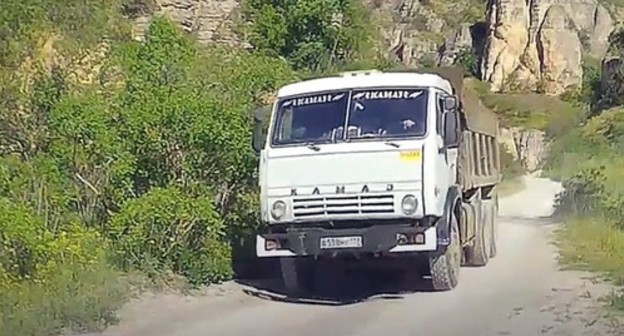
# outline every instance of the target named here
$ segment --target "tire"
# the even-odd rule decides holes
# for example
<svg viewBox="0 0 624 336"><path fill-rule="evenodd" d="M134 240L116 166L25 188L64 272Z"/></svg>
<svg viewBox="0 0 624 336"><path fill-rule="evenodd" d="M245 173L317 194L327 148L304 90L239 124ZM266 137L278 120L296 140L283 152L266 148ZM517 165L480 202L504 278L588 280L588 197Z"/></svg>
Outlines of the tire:
<svg viewBox="0 0 624 336"><path fill-rule="evenodd" d="M489 224L491 228L491 234L490 245L489 256L492 260L497 254L497 242L498 232L497 213L497 209L496 205L497 201L495 199L491 205L488 212L489 216Z"/></svg>
<svg viewBox="0 0 624 336"><path fill-rule="evenodd" d="M281 272L286 296L290 298L299 298L306 295L309 295L313 288L314 278L314 271L312 261L305 258L287 257L282 257L280 260Z"/></svg>
<svg viewBox="0 0 624 336"><path fill-rule="evenodd" d="M433 289L437 291L448 291L454 289L458 283L461 260L462 252L459 231L458 221L456 215L452 214L450 226L451 232L450 231L451 241L444 254L429 258L429 265Z"/></svg>
<svg viewBox="0 0 624 336"><path fill-rule="evenodd" d="M482 203L477 206L478 208L476 219L478 223L475 223L476 233L475 238L471 246L466 249L466 257L467 265L475 267L481 267L486 266L489 261L492 236L490 223L487 219L487 207Z"/></svg>

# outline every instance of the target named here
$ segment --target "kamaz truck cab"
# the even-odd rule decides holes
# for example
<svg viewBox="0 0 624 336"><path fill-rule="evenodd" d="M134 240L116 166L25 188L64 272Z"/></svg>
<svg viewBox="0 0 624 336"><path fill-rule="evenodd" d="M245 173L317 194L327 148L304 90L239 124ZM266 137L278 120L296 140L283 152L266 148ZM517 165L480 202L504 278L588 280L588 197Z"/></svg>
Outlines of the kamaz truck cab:
<svg viewBox="0 0 624 336"><path fill-rule="evenodd" d="M477 122L467 120L461 92L462 73L455 70L446 75L434 72L385 72L370 70L308 80L286 85L280 89L270 115L268 132L263 132L266 115L257 114L253 148L259 153L259 179L263 228L256 238L256 254L263 258L280 258L284 283L290 295L296 296L307 290L306 283L317 259L355 256L362 258L381 258L417 254L426 256L434 288L446 291L457 286L460 263L493 255L495 204L485 205L498 181L498 154L495 141L498 124L491 114L469 114L482 119ZM489 169L486 174L477 174L485 165Z"/></svg>

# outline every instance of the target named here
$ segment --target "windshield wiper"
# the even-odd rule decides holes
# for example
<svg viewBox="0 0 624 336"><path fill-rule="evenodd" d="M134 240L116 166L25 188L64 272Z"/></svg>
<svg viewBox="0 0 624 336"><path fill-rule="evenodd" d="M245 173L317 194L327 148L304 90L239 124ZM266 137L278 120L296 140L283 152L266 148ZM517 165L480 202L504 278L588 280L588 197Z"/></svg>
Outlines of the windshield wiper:
<svg viewBox="0 0 624 336"><path fill-rule="evenodd" d="M315 151L319 151L321 148L316 145L316 144L312 142L309 142L305 144L307 148L308 148Z"/></svg>
<svg viewBox="0 0 624 336"><path fill-rule="evenodd" d="M395 148L399 148L401 146L398 143L390 141L385 141L384 144L388 145Z"/></svg>

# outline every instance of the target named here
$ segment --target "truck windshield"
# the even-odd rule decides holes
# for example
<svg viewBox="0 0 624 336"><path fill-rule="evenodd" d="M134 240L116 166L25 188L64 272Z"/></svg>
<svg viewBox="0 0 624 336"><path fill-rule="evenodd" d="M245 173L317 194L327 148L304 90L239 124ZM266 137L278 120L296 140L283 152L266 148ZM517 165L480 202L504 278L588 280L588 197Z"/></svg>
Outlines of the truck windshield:
<svg viewBox="0 0 624 336"><path fill-rule="evenodd" d="M346 139L353 140L372 138L388 138L420 136L424 135L426 131L427 107L427 91L422 89L378 89L374 90L363 90L339 91L328 93L291 97L277 101L278 106L273 138L273 145L304 143L326 143L344 139L345 133L345 125L347 125Z"/></svg>
<svg viewBox="0 0 624 336"><path fill-rule="evenodd" d="M374 138L423 136L426 131L427 105L427 91L420 89L392 89L388 90L357 90L352 92L352 100L350 108L347 138L351 139Z"/></svg>
<svg viewBox="0 0 624 336"><path fill-rule="evenodd" d="M301 96L278 101L277 120L274 140L274 144L313 143L329 142L335 139L336 135L345 123L348 106L348 91L332 92L333 93Z"/></svg>

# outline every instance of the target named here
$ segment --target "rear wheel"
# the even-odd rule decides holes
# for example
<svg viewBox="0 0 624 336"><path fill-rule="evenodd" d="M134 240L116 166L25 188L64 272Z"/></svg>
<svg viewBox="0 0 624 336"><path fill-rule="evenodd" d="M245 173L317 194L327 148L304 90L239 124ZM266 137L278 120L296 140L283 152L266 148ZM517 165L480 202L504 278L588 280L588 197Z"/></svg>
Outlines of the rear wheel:
<svg viewBox="0 0 624 336"><path fill-rule="evenodd" d="M497 217L496 200L488 201L487 213L488 217L487 218L488 222L487 222L491 229L490 230L491 234L489 248L489 255L490 259L494 258L497 254L497 236L498 232L497 227Z"/></svg>
<svg viewBox="0 0 624 336"><path fill-rule="evenodd" d="M450 220L450 236L451 240L444 254L434 257L429 258L429 264L433 288L438 291L447 291L453 289L457 286L458 282L461 260L461 246L458 223L457 217L454 213Z"/></svg>
<svg viewBox="0 0 624 336"><path fill-rule="evenodd" d="M310 293L313 289L314 279L315 279L312 261L306 258L282 257L280 259L282 279L288 297L297 298Z"/></svg>
<svg viewBox="0 0 624 336"><path fill-rule="evenodd" d="M477 205L470 205L476 207L475 211L477 215L475 219L476 220L475 227L474 225L476 231L474 240L471 246L466 249L466 260L468 265L472 266L481 267L487 265L489 260L492 237L491 226L488 220L488 211L484 204Z"/></svg>

